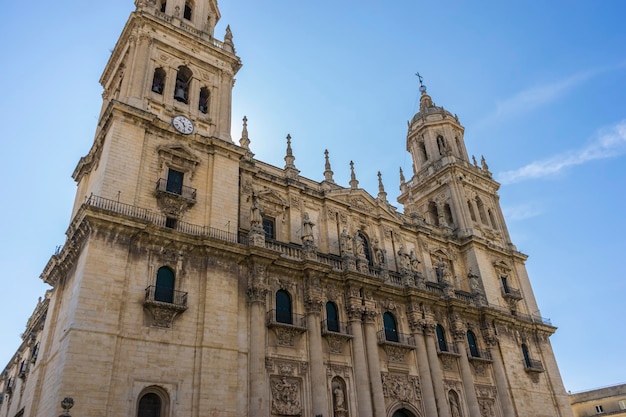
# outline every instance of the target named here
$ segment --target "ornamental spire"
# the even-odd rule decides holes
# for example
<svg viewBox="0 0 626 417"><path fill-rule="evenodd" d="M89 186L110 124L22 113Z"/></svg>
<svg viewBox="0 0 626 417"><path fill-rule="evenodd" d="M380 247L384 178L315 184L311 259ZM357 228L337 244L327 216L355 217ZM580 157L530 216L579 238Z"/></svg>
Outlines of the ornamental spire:
<svg viewBox="0 0 626 417"><path fill-rule="evenodd" d="M352 161L350 161L350 165L351 175L350 185L352 189L358 189L358 186L359 182L356 178L355 172L354 169L354 162Z"/></svg>
<svg viewBox="0 0 626 417"><path fill-rule="evenodd" d="M379 170L377 174L378 178L378 188L379 190L378 195L378 199L382 200L383 201L387 201L386 196L388 195L387 194L384 189L384 186L382 180L382 175L380 171Z"/></svg>
<svg viewBox="0 0 626 417"><path fill-rule="evenodd" d="M324 152L325 156L325 166L324 177L324 181L331 183L334 183L333 175L333 171L331 169L331 165L329 159L329 152L326 148Z"/></svg>
<svg viewBox="0 0 626 417"><path fill-rule="evenodd" d="M297 177L300 171L296 168L295 163L295 157L293 156L293 152L291 146L291 136L289 133L286 138L287 140L287 144L286 155L284 158L286 164L284 168L287 173L287 177L293 178Z"/></svg>
<svg viewBox="0 0 626 417"><path fill-rule="evenodd" d="M240 146L249 151L250 150L249 146L250 142L250 140L248 136L247 123L248 119L245 115L243 118L243 124L242 135L240 141Z"/></svg>

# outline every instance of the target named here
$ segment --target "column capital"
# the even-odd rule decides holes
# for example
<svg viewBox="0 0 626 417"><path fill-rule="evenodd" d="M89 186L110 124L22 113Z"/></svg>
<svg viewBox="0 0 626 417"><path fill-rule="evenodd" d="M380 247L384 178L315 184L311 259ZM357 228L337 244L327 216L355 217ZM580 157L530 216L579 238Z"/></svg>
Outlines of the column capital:
<svg viewBox="0 0 626 417"><path fill-rule="evenodd" d="M377 311L368 308L366 308L363 314L363 319L365 323L374 323L376 319L379 314Z"/></svg>
<svg viewBox="0 0 626 417"><path fill-rule="evenodd" d="M430 320L421 320L420 322L423 328L426 335L431 336L435 334L436 332L436 328L437 326L435 322Z"/></svg>
<svg viewBox="0 0 626 417"><path fill-rule="evenodd" d="M361 321L365 310L363 306L359 304L359 305L354 304L346 307L346 311L349 319L351 321Z"/></svg>

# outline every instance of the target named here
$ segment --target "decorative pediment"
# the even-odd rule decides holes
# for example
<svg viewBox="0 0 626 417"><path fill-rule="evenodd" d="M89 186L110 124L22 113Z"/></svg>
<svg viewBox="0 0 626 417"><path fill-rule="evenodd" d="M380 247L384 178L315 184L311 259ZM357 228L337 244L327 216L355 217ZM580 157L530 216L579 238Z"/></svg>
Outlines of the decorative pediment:
<svg viewBox="0 0 626 417"><path fill-rule="evenodd" d="M182 145L174 145L172 146L162 146L157 149L161 163L165 163L167 165L176 167L184 171L192 173L196 166L200 163L200 159L195 156L195 154Z"/></svg>

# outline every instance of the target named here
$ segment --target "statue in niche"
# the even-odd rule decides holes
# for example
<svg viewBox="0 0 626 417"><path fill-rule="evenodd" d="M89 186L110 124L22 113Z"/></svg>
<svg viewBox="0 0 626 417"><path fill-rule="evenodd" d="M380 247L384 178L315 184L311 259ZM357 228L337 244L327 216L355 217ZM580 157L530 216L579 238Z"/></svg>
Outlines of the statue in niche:
<svg viewBox="0 0 626 417"><path fill-rule="evenodd" d="M416 257L414 249L411 249L409 256L409 260L411 269L413 272L417 272L418 270L418 265L419 267L420 262Z"/></svg>
<svg viewBox="0 0 626 417"><path fill-rule="evenodd" d="M357 256L361 256L361 257L365 256L363 239L357 231L354 236L354 243L356 251Z"/></svg>
<svg viewBox="0 0 626 417"><path fill-rule="evenodd" d="M479 276L475 273L473 271L471 267L470 266L467 276L469 280L470 288L472 292L481 292L481 290L479 284Z"/></svg>
<svg viewBox="0 0 626 417"><path fill-rule="evenodd" d="M334 409L337 410L344 410L345 408L345 397L343 389L339 385L334 388L333 392L334 400Z"/></svg>
<svg viewBox="0 0 626 417"><path fill-rule="evenodd" d="M308 212L305 212L303 216L302 237L301 236L303 243L313 243L314 241L313 230L313 226L315 225L310 219Z"/></svg>
<svg viewBox="0 0 626 417"><path fill-rule="evenodd" d="M374 239L374 250L376 259L378 263L379 267L383 267L385 264L385 258L384 249L380 248L378 239Z"/></svg>
<svg viewBox="0 0 626 417"><path fill-rule="evenodd" d="M450 408L452 417L461 417L461 415L459 405L454 395L450 395L449 400Z"/></svg>
<svg viewBox="0 0 626 417"><path fill-rule="evenodd" d="M400 269L403 270L408 270L410 266L410 262L409 255L407 254L405 249L403 245L401 245L400 248L397 253L398 254L398 258L400 265Z"/></svg>
<svg viewBox="0 0 626 417"><path fill-rule="evenodd" d="M258 232L262 232L263 229L262 224L263 219L262 218L261 210L260 210L258 197L254 193L252 196L252 201L250 221L251 225L251 231Z"/></svg>
<svg viewBox="0 0 626 417"><path fill-rule="evenodd" d="M342 255L352 255L353 250L352 247L352 240L347 232L346 228L344 228L340 236Z"/></svg>
<svg viewBox="0 0 626 417"><path fill-rule="evenodd" d="M442 283L445 281L445 277L447 273L446 266L441 256L439 256L437 265L435 269L436 271L437 282Z"/></svg>

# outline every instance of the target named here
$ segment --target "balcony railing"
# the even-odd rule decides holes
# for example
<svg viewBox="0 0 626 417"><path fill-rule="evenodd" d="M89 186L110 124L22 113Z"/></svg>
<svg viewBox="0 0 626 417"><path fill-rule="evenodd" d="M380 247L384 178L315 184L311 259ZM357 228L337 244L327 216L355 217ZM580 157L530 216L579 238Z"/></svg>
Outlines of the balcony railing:
<svg viewBox="0 0 626 417"><path fill-rule="evenodd" d="M351 330L347 323L342 322L334 320L325 320L321 322L321 330L323 335L330 334L351 335Z"/></svg>
<svg viewBox="0 0 626 417"><path fill-rule="evenodd" d="M196 189L194 188L182 185L174 186L168 184L168 180L162 178L157 181L156 187L156 191L160 193L165 193L169 195L179 196L184 199L192 201L196 201Z"/></svg>
<svg viewBox="0 0 626 417"><path fill-rule="evenodd" d="M387 330L382 330L377 333L378 344L396 344L401 345L407 347L416 348L415 338L411 335L395 332Z"/></svg>
<svg viewBox="0 0 626 417"><path fill-rule="evenodd" d="M501 288L502 297L515 299L517 300L521 300L523 298L520 290L509 287L505 287L507 288Z"/></svg>
<svg viewBox="0 0 626 417"><path fill-rule="evenodd" d="M186 292L174 290L170 288L154 286L150 286L145 289L145 301L151 303L161 303L166 304L183 309L187 309L187 299L188 293Z"/></svg>
<svg viewBox="0 0 626 417"><path fill-rule="evenodd" d="M267 314L267 327L283 326L287 326L297 328L302 330L306 330L306 317L303 315L295 314L287 311L275 310L270 310Z"/></svg>
<svg viewBox="0 0 626 417"><path fill-rule="evenodd" d="M442 344L438 343L437 346L437 353L440 355L452 355L457 356L459 355L457 347L453 344L449 343Z"/></svg>
<svg viewBox="0 0 626 417"><path fill-rule="evenodd" d="M488 361L492 361L492 357L490 352L477 348L469 349L468 347L467 354L469 359L471 360Z"/></svg>
<svg viewBox="0 0 626 417"><path fill-rule="evenodd" d="M528 359L524 361L524 366L526 371L529 372L544 372L544 370L541 360Z"/></svg>

